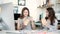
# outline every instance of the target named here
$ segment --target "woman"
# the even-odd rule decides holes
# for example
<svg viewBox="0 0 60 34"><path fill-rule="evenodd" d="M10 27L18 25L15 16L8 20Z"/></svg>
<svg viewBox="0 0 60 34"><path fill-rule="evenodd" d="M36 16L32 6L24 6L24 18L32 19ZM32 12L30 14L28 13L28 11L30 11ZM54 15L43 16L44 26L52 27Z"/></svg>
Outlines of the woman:
<svg viewBox="0 0 60 34"><path fill-rule="evenodd" d="M29 9L25 7L22 9L22 15L19 19L18 17L18 22L17 29L20 30L30 30L35 29L35 27L32 17L30 17L29 13Z"/></svg>
<svg viewBox="0 0 60 34"><path fill-rule="evenodd" d="M56 18L54 9L52 7L48 7L46 10L46 19L42 19L42 23L44 27L48 29L54 31L52 30L57 30L57 28L58 22Z"/></svg>

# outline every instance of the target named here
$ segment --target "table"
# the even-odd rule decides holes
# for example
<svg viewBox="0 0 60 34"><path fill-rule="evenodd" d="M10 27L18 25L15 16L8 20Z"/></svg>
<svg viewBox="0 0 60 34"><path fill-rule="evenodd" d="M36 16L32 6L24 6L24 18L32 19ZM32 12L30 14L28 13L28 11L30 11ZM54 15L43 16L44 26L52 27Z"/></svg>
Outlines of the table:
<svg viewBox="0 0 60 34"><path fill-rule="evenodd" d="M0 34L60 34L60 30L49 32L51 31L47 31L43 30L45 31L41 30L29 30L31 31L27 30L23 30L19 31L0 31Z"/></svg>

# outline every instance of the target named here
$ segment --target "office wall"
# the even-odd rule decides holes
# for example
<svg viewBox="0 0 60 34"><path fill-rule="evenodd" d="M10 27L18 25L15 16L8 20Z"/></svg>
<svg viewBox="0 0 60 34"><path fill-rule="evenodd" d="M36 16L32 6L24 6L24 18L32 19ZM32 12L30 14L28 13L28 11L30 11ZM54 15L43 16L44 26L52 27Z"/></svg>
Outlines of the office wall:
<svg viewBox="0 0 60 34"><path fill-rule="evenodd" d="M0 0L1 1L0 4L2 4L11 2L15 5L13 6L18 6L18 7L19 9L18 8L19 12L17 13L21 13L22 8L24 7L28 7L30 11L30 15L32 16L35 21L38 21L40 12L40 11L41 10L36 7L41 3L37 3L40 1L36 0L31 0L33 1L29 0L26 0L26 6L19 6L17 4L18 1L16 0Z"/></svg>
<svg viewBox="0 0 60 34"><path fill-rule="evenodd" d="M39 20L39 15L43 12L45 12L45 7L44 9L38 8L36 8L40 5L42 5L42 1L44 0L26 0L26 6L19 6L17 5L18 1L16 0L1 0L2 2L0 3L4 2L2 3L6 2L4 3L12 2L14 6L18 6L18 10L19 12L17 13L21 13L22 8L24 7L28 7L30 11L30 14L36 22L37 21ZM51 3L55 4L53 8L55 9L55 11L59 10L55 8L59 8L56 6L56 0L52 0ZM45 14L44 15L45 17Z"/></svg>
<svg viewBox="0 0 60 34"><path fill-rule="evenodd" d="M28 7L30 11L30 16L32 16L35 21L38 21L39 20L39 16L41 12L41 9L40 8L36 8L38 7L40 3L39 2L38 4L39 0L26 0L26 6L19 6L19 10L18 8L19 12L17 13L21 13L22 8L24 7Z"/></svg>
<svg viewBox="0 0 60 34"><path fill-rule="evenodd" d="M1 10L0 17L2 17L3 21L9 26L9 30L15 30L14 23L14 16L13 11L13 7L12 3L8 3L4 4L0 4Z"/></svg>

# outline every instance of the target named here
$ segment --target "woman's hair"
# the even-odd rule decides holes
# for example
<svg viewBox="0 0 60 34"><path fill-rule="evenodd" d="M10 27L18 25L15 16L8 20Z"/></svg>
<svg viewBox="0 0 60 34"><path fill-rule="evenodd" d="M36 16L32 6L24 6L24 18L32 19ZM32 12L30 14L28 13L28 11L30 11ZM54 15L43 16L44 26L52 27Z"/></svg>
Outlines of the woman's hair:
<svg viewBox="0 0 60 34"><path fill-rule="evenodd" d="M29 13L29 9L26 7L25 6L22 10L21 18L24 18L24 15L23 14L26 9L28 12L28 16L30 16Z"/></svg>
<svg viewBox="0 0 60 34"><path fill-rule="evenodd" d="M50 18L51 24L52 26L53 24L54 23L56 18L54 9L52 7L48 7L47 9L48 13L49 13L48 18Z"/></svg>

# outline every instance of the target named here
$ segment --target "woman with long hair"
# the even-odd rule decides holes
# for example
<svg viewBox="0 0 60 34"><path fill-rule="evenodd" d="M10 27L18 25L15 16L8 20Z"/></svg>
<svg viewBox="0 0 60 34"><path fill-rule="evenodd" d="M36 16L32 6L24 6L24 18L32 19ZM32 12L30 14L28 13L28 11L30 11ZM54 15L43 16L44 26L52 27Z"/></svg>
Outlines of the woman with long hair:
<svg viewBox="0 0 60 34"><path fill-rule="evenodd" d="M48 7L46 10L46 19L42 19L42 23L44 27L45 26L50 30L57 30L58 25L57 27L58 23L57 18L56 18L54 9L52 7Z"/></svg>
<svg viewBox="0 0 60 34"><path fill-rule="evenodd" d="M27 7L25 7L22 9L22 13L20 18L18 18L18 22L17 29L20 30L30 30L35 29L35 25L33 20L32 17L30 17L29 13L30 15L29 10Z"/></svg>

